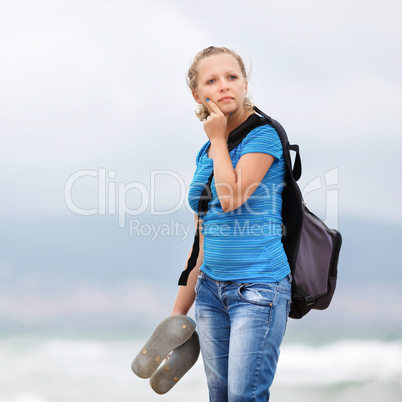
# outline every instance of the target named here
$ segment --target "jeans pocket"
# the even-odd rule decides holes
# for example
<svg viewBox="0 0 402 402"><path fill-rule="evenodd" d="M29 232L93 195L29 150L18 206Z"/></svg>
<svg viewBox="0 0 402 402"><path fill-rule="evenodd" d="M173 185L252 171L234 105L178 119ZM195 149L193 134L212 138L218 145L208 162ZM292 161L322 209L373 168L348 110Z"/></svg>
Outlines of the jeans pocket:
<svg viewBox="0 0 402 402"><path fill-rule="evenodd" d="M292 302L291 300L288 300L287 303L286 320L284 331L284 335L285 334L287 327L289 316L290 311Z"/></svg>
<svg viewBox="0 0 402 402"><path fill-rule="evenodd" d="M238 289L238 295L240 299L249 303L263 306L272 307L275 300L276 294L276 287L270 284L263 284L255 283L253 284L241 284Z"/></svg>
<svg viewBox="0 0 402 402"><path fill-rule="evenodd" d="M195 293L197 294L199 290L201 283L202 279L203 281L203 276L201 272L198 276L198 277L195 288Z"/></svg>

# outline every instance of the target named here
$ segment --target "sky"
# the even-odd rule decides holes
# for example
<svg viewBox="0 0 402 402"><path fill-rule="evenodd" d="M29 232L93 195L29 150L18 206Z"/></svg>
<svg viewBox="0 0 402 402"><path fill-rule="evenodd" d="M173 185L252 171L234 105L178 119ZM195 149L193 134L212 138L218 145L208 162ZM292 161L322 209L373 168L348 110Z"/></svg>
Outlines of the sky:
<svg viewBox="0 0 402 402"><path fill-rule="evenodd" d="M402 58L398 52L402 31L397 19L402 6L396 1L284 1L218 2L206 1L202 4L180 1L102 1L8 1L2 6L0 47L1 123L1 180L3 187L0 216L58 215L72 212L65 206L63 186L75 172L87 169L97 171L101 168L115 172L114 180L107 177L108 182L121 183L141 182L149 191L151 171L160 170L174 171L189 185L194 168L195 153L207 139L193 113L195 104L185 82L185 75L194 54L208 45L224 45L238 51L252 69L249 91L256 105L285 125L290 141L300 144L304 170L302 187L335 168L339 168L340 215L367 216L402 223L402 214L399 209L400 187L393 184L401 164L398 160L402 123L399 110L402 87L400 71ZM95 207L96 179L87 177L79 180L74 188L78 204L86 208ZM160 192L174 182L173 175L158 175ZM127 191L127 199L138 203L138 190ZM175 201L175 190L166 195L166 203ZM315 200L311 192L310 197L318 209L323 199Z"/></svg>
<svg viewBox="0 0 402 402"><path fill-rule="evenodd" d="M242 56L250 71L249 93L258 107L283 124L291 142L300 145L303 167L300 183L309 206L333 227L342 229L343 222L349 219L371 220L398 226L402 225L400 174L401 170L402 120L400 109L402 94L402 56L400 52L402 33L399 18L402 6L398 1L349 0L333 1L210 1L196 2L180 1L92 0L76 1L17 0L2 3L0 19L0 179L2 186L0 213L4 237L11 224L25 233L31 221L88 220L90 214L112 216L116 228L128 214L149 215L185 206L185 194L195 169L195 155L207 139L194 113L196 105L185 82L186 73L194 54L210 45L231 47ZM57 236L58 227L50 234L37 231L37 236Z"/></svg>

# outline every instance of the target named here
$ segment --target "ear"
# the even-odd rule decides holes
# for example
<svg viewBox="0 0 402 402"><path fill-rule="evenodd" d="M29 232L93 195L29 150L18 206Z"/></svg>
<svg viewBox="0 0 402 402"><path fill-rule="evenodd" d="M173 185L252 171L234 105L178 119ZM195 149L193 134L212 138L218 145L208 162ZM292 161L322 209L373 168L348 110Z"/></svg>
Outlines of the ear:
<svg viewBox="0 0 402 402"><path fill-rule="evenodd" d="M201 99L197 92L193 91L192 92L193 97L196 102L196 103L200 104L204 103L201 100Z"/></svg>
<svg viewBox="0 0 402 402"><path fill-rule="evenodd" d="M246 80L245 85L245 95L247 95L248 91L248 83Z"/></svg>

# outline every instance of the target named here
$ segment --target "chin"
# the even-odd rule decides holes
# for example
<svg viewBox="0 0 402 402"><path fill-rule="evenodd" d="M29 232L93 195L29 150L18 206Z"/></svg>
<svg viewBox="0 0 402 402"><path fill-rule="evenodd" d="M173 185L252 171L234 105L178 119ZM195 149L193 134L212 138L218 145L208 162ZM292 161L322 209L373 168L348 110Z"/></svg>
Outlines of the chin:
<svg viewBox="0 0 402 402"><path fill-rule="evenodd" d="M220 108L223 114L226 115L232 114L236 112L237 109L232 107L227 107L223 106L225 107Z"/></svg>

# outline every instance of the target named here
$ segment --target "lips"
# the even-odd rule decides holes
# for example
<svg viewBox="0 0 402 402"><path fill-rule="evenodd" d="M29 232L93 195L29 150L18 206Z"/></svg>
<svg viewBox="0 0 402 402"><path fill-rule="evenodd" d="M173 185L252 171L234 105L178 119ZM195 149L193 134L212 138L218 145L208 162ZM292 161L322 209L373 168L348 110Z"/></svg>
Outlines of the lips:
<svg viewBox="0 0 402 402"><path fill-rule="evenodd" d="M222 102L229 101L233 100L234 98L229 96L225 96L227 97L224 97L218 100L218 102Z"/></svg>

